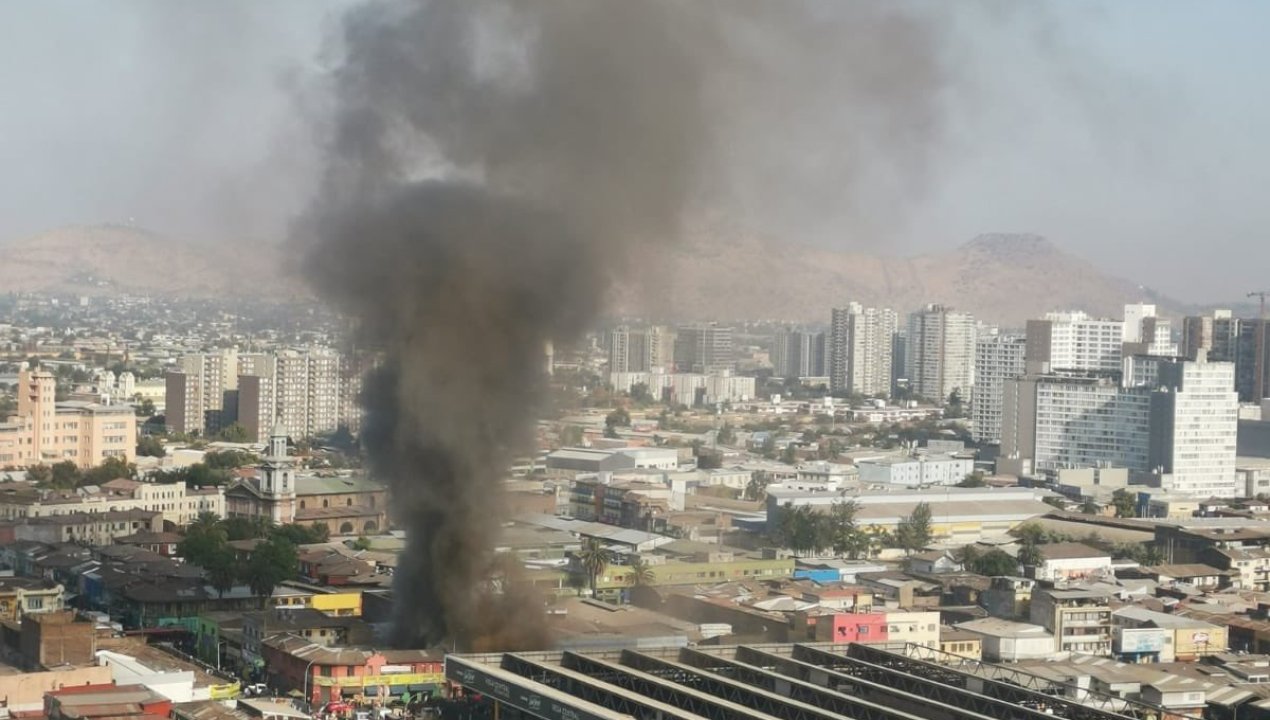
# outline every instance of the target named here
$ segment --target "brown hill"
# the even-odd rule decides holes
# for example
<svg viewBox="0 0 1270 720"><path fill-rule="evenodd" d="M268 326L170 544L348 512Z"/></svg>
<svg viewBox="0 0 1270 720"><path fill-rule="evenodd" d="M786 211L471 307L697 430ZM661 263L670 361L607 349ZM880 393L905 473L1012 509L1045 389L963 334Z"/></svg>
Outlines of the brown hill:
<svg viewBox="0 0 1270 720"><path fill-rule="evenodd" d="M1119 316L1126 302L1159 302L1165 312L1174 304L1129 281L1106 275L1092 264L1063 252L1045 238L1033 235L982 235L951 251L905 258L780 245L749 237L705 236L669 252L670 261L659 264L668 271L649 282L655 287L647 294L698 318L827 321L830 308L852 301L887 306L904 313L933 301L971 312L983 320L1020 328L1025 320L1055 309L1079 309L1098 315ZM636 313L649 303L634 300L635 294L627 292L618 303L620 310Z"/></svg>
<svg viewBox="0 0 1270 720"><path fill-rule="evenodd" d="M743 233L710 233L669 250L652 251L640 257L641 289L617 292L614 302L616 311L678 318L755 319L826 321L831 307L852 301L889 306L904 312L933 301L970 311L985 320L1015 326L1050 309L1082 309L1098 315L1119 315L1124 303L1142 300L1171 305L1132 283L1103 274L1090 263L1066 254L1042 237L1030 235L983 235L951 251L906 258L798 247L764 241ZM127 293L200 297L232 295L278 299L305 296L306 291L293 274L277 270L293 266L278 247L204 247L126 226L79 226L60 229L0 245L0 291L37 291L94 294Z"/></svg>
<svg viewBox="0 0 1270 720"><path fill-rule="evenodd" d="M267 248L214 248L173 240L139 228L117 225L99 225L62 228L0 244L0 291L34 291L91 294L120 294L125 293L179 296L197 298L218 296L228 293L253 296L288 296L295 292L292 282L277 282L272 275L281 264L274 250Z"/></svg>

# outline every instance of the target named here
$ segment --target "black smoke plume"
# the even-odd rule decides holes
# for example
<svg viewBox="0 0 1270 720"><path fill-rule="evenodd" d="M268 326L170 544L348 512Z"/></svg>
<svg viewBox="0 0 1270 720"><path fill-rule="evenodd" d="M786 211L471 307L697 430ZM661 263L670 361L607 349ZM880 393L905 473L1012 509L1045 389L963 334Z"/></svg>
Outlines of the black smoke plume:
<svg viewBox="0 0 1270 720"><path fill-rule="evenodd" d="M928 50L928 26L883 9L889 4L686 0L397 0L370 3L347 16L342 41L346 61L335 77L335 112L324 188L298 230L316 239L308 258L309 277L322 295L356 318L362 339L383 350L386 360L368 381L363 438L374 473L391 484L394 517L410 535L395 578L397 644L415 646L447 640L466 648L517 649L541 643L542 612L486 592L499 516L499 485L513 456L530 448L532 422L544 387L543 348L547 340L572 338L589 326L613 281L645 246L675 239L687 205L727 206L723 195L760 189L763 203L796 193L773 179L736 175L752 157L765 174L801 130L834 121L822 112L833 93L868 110L842 124L841 141L823 150L863 164L891 147L900 174L921 171L939 72ZM865 182L847 172L842 178L844 200Z"/></svg>
<svg viewBox="0 0 1270 720"><path fill-rule="evenodd" d="M308 262L321 292L357 318L362 336L385 351L386 363L367 380L364 442L374 472L391 484L394 516L410 536L393 584L398 605L394 641L411 647L448 640L478 648L488 636L507 648L541 643L542 616L493 599L484 590L499 518L499 486L515 454L529 449L533 415L544 386L544 343L585 330L631 243L670 236L691 182L693 159L706 142L689 27L676 28L661 3L586 0L444 1L374 3L349 16L344 40L349 58L338 79L339 110L327 187L305 226L319 238Z"/></svg>

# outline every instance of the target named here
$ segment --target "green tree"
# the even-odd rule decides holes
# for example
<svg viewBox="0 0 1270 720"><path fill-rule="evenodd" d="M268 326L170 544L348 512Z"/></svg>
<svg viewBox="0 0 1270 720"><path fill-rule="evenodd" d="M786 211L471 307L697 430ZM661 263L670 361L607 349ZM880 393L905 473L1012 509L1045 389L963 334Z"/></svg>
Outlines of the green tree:
<svg viewBox="0 0 1270 720"><path fill-rule="evenodd" d="M857 521L859 506L855 500L843 500L832 504L828 518L830 538L830 546L836 555L857 560L869 550L869 539L867 534L859 525Z"/></svg>
<svg viewBox="0 0 1270 720"><path fill-rule="evenodd" d="M631 423L631 419L628 411L623 407L618 407L606 415L605 421L606 427L614 428L617 427L629 427Z"/></svg>
<svg viewBox="0 0 1270 720"><path fill-rule="evenodd" d="M26 479L30 482L40 485L47 485L52 479L52 472L49 466L42 464L38 464L26 468Z"/></svg>
<svg viewBox="0 0 1270 720"><path fill-rule="evenodd" d="M922 549L929 545L933 537L932 522L932 513L928 503L922 502L917 505L909 516L900 520L896 532L896 540L901 548L907 553Z"/></svg>
<svg viewBox="0 0 1270 720"><path fill-rule="evenodd" d="M231 470L254 465L258 463L259 459L256 455L242 450L231 449L227 450L212 451L205 453L203 462L210 470Z"/></svg>
<svg viewBox="0 0 1270 720"><path fill-rule="evenodd" d="M135 413L138 418L148 418L153 417L156 413L156 407L153 401L149 398L144 398L134 406Z"/></svg>
<svg viewBox="0 0 1270 720"><path fill-rule="evenodd" d="M793 443L789 443L782 451L780 461L786 464L795 465L798 461L798 456L796 447Z"/></svg>
<svg viewBox="0 0 1270 720"><path fill-rule="evenodd" d="M142 435L138 440L136 451L137 456L154 457L161 458L166 456L166 450L162 441L152 435Z"/></svg>
<svg viewBox="0 0 1270 720"><path fill-rule="evenodd" d="M776 455L776 445L775 436L769 432L763 439L760 448L760 452L763 457L767 459L775 459Z"/></svg>
<svg viewBox="0 0 1270 720"><path fill-rule="evenodd" d="M978 547L972 544L968 544L962 548L958 554L958 558L964 567L968 570L973 571L974 566L978 562L982 555Z"/></svg>
<svg viewBox="0 0 1270 720"><path fill-rule="evenodd" d="M247 428L239 422L234 422L229 425L221 429L217 436L220 441L234 443L246 443L251 441L251 436Z"/></svg>
<svg viewBox="0 0 1270 720"><path fill-rule="evenodd" d="M959 389L954 389L950 394L947 400L944 411L944 417L949 418L961 418L965 416L965 412L963 400Z"/></svg>
<svg viewBox="0 0 1270 720"><path fill-rule="evenodd" d="M370 539L363 535L357 537L353 542L352 540L351 548L358 551L365 551L371 549L372 545Z"/></svg>
<svg viewBox="0 0 1270 720"><path fill-rule="evenodd" d="M831 525L827 517L816 512L811 506L803 505L795 507L788 504L779 508L772 539L776 544L791 550L797 555L805 555L831 546L833 542Z"/></svg>
<svg viewBox="0 0 1270 720"><path fill-rule="evenodd" d="M1017 574L1019 561L1000 549L994 548L976 558L974 562L967 565L967 569L977 574L990 577L1001 576L1012 576Z"/></svg>
<svg viewBox="0 0 1270 720"><path fill-rule="evenodd" d="M976 471L966 475L962 480L957 483L957 487L968 488L978 488L986 486L986 481L982 471Z"/></svg>
<svg viewBox="0 0 1270 720"><path fill-rule="evenodd" d="M654 398L649 391L649 386L645 383L636 383L632 385L629 395L634 402L642 406L650 404L654 402Z"/></svg>
<svg viewBox="0 0 1270 720"><path fill-rule="evenodd" d="M729 423L725 422L718 431L715 438L717 443L723 445L733 445L736 441L736 434L735 430Z"/></svg>
<svg viewBox="0 0 1270 720"><path fill-rule="evenodd" d="M177 546L176 553L188 563L206 569L217 561L216 556L220 553L229 550L227 543L228 539L224 528L220 522L204 522L202 515L199 520L192 524L187 528L184 536Z"/></svg>
<svg viewBox="0 0 1270 720"><path fill-rule="evenodd" d="M722 453L716 450L698 447L696 451L697 463L698 469L704 470L717 469L722 467L723 457Z"/></svg>
<svg viewBox="0 0 1270 720"><path fill-rule="evenodd" d="M308 526L292 523L282 525L272 528L269 532L270 536L283 537L294 545L316 544L325 542L329 540L329 528L324 532L315 526Z"/></svg>
<svg viewBox="0 0 1270 720"><path fill-rule="evenodd" d="M1082 503L1080 511L1084 514L1089 515L1094 515L1098 514L1100 509L1093 497L1086 497Z"/></svg>
<svg viewBox="0 0 1270 720"><path fill-rule="evenodd" d="M1025 542L1020 548L1017 559L1018 563L1025 567L1034 568L1040 565L1044 560L1038 544L1030 542Z"/></svg>
<svg viewBox="0 0 1270 720"><path fill-rule="evenodd" d="M1029 544L1034 545L1045 543L1047 539L1046 531L1037 523L1029 522L1018 526L1011 531L1011 534L1018 538L1021 543L1025 545Z"/></svg>
<svg viewBox="0 0 1270 720"><path fill-rule="evenodd" d="M235 552L227 545L222 545L209 553L202 561L201 565L206 573L209 584L217 591L220 597L233 588L241 572Z"/></svg>
<svg viewBox="0 0 1270 720"><path fill-rule="evenodd" d="M1115 514L1117 518L1133 518L1137 517L1137 503L1136 496L1130 491L1121 487L1115 491L1112 496L1112 503L1115 509Z"/></svg>
<svg viewBox="0 0 1270 720"><path fill-rule="evenodd" d="M273 536L262 541L254 548L243 568L243 579L251 589L254 595L262 599L262 605L268 602L275 587L281 582L294 579L298 574L299 567L296 546L283 536Z"/></svg>
<svg viewBox="0 0 1270 720"><path fill-rule="evenodd" d="M641 558L636 558L630 563L631 575L631 585L637 587L642 587L651 585L655 580L655 573L647 561Z"/></svg>
<svg viewBox="0 0 1270 720"><path fill-rule="evenodd" d="M612 425L606 425L603 432L603 436L608 439L617 439L620 437L617 432L616 427Z"/></svg>
<svg viewBox="0 0 1270 720"><path fill-rule="evenodd" d="M584 540L581 548L578 552L577 558L588 581L592 597L596 596L598 579L612 562L614 558L612 552L602 544L598 538L589 537Z"/></svg>
<svg viewBox="0 0 1270 720"><path fill-rule="evenodd" d="M767 472L761 471L753 471L744 492L745 499L750 500L758 500L763 498L766 494L766 487L771 481L771 477Z"/></svg>
<svg viewBox="0 0 1270 720"><path fill-rule="evenodd" d="M64 490L74 489L79 485L82 475L77 465L72 461L67 460L56 463L51 466L51 477L48 483L54 488Z"/></svg>
<svg viewBox="0 0 1270 720"><path fill-rule="evenodd" d="M272 523L268 518L262 517L247 518L243 517L232 517L221 521L220 525L228 539L232 541L263 538L270 534Z"/></svg>
<svg viewBox="0 0 1270 720"><path fill-rule="evenodd" d="M138 472L135 464L129 463L122 457L108 457L99 465L83 473L81 483L87 485L100 485L115 479L125 478L135 478Z"/></svg>
<svg viewBox="0 0 1270 720"><path fill-rule="evenodd" d="M869 544L869 557L877 557L882 551L895 545L895 538L889 531L877 525L869 526L868 532Z"/></svg>

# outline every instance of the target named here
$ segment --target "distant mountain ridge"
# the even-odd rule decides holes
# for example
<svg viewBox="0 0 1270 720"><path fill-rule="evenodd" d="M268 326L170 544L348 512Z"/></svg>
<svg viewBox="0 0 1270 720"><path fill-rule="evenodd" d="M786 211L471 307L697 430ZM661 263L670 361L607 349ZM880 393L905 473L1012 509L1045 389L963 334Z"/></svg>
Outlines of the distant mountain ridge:
<svg viewBox="0 0 1270 720"><path fill-rule="evenodd" d="M274 248L209 247L171 239L143 229L124 225L68 226L0 244L0 292L31 291L87 294L138 294L195 298L214 297L232 293L246 296L289 297L301 292L291 277L279 277L280 260Z"/></svg>
<svg viewBox="0 0 1270 720"><path fill-rule="evenodd" d="M949 251L905 257L810 248L784 247L749 236L716 237L708 235L669 251L668 275L658 280L658 290L697 318L786 320L828 322L829 310L852 301L894 308L902 314L932 302L968 311L985 321L1021 328L1026 320L1056 309L1083 310L1097 316L1120 317L1127 302L1154 302L1168 315L1178 304L1132 282L1106 274L1091 263L1066 253L1044 237L1028 234L985 234ZM620 300L619 309L636 312L636 307L624 307Z"/></svg>
<svg viewBox="0 0 1270 720"><path fill-rule="evenodd" d="M1023 234L984 234L950 251L905 257L797 246L766 241L752 234L697 233L686 243L645 253L631 272L640 274L640 291L628 287L614 292L613 310L629 314L654 313L682 319L828 321L829 309L853 301L908 311L927 303L939 303L973 313L983 320L1014 328L1053 309L1081 309L1096 315L1119 317L1126 302L1156 302L1166 314L1180 306L1131 282L1105 274L1091 263L1066 253L1042 236ZM0 245L0 292L35 291L92 294L143 294L197 298L230 295L271 299L295 299L310 296L281 247L211 247L176 241L130 226L103 225L66 227Z"/></svg>

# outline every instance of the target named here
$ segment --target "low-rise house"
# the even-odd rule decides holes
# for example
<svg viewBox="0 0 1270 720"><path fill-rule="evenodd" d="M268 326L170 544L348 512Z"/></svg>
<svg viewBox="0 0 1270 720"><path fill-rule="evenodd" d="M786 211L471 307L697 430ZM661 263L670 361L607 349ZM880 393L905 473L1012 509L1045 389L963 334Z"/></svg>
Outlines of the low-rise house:
<svg viewBox="0 0 1270 720"><path fill-rule="evenodd" d="M1080 589L1037 589L1031 598L1030 619L1054 635L1054 651L1106 656L1111 654L1111 596L1104 591Z"/></svg>
<svg viewBox="0 0 1270 720"><path fill-rule="evenodd" d="M423 650L376 650L346 647L325 647L296 636L283 634L266 639L262 644L269 685L285 693L297 692L315 707L331 700L356 695L373 695L386 702L405 693L437 692L444 683L443 657Z"/></svg>
<svg viewBox="0 0 1270 720"><path fill-rule="evenodd" d="M1070 542L1039 545L1038 549L1041 561L1033 570L1033 576L1036 580L1053 582L1077 580L1095 576L1112 574L1110 553L1080 543Z"/></svg>
<svg viewBox="0 0 1270 720"><path fill-rule="evenodd" d="M83 720L127 718L139 718L145 720L170 717L173 704L171 700L141 685L111 685L81 686L62 689L47 693L45 697L45 716L50 720Z"/></svg>
<svg viewBox="0 0 1270 720"><path fill-rule="evenodd" d="M376 575L374 564L350 557L333 549L323 548L304 552L299 556L300 576L310 581L323 585L339 587L362 582Z"/></svg>
<svg viewBox="0 0 1270 720"><path fill-rule="evenodd" d="M92 512L82 512L26 518L15 527L15 536L19 539L53 544L58 543L74 543L91 546L110 545L119 537L143 531L157 532L163 528L163 516L158 511L130 510Z"/></svg>
<svg viewBox="0 0 1270 720"><path fill-rule="evenodd" d="M177 533L151 530L147 529L133 534L119 536L114 538L114 544L137 547L165 557L175 557L177 547L184 537Z"/></svg>
<svg viewBox="0 0 1270 720"><path fill-rule="evenodd" d="M23 616L21 621L19 642L22 666L29 671L36 671L92 663L96 649L96 628L94 623L75 621L74 613L67 611L58 611Z"/></svg>
<svg viewBox="0 0 1270 720"><path fill-rule="evenodd" d="M1227 628L1204 621L1170 613L1159 612L1139 607L1127 607L1115 611L1112 616L1113 626L1131 628L1157 628L1166 630L1170 635L1165 642L1171 646L1171 653L1177 661L1192 661L1204 657L1228 652L1228 639Z"/></svg>
<svg viewBox="0 0 1270 720"><path fill-rule="evenodd" d="M322 646L360 645L371 641L373 633L370 625L359 618L348 616L330 616L317 610L301 608L282 608L244 614L243 631L243 653L246 663L254 663L262 660L262 644L267 638L281 634L289 634Z"/></svg>
<svg viewBox="0 0 1270 720"><path fill-rule="evenodd" d="M848 643L884 643L888 641L888 623L886 613L880 612L870 612L866 613L835 613L816 616L814 620L815 625L814 634L815 640L819 642Z"/></svg>
<svg viewBox="0 0 1270 720"><path fill-rule="evenodd" d="M808 589L802 592L802 601L812 603L822 608L833 610L845 610L855 612L869 612L875 607L875 594L869 589L857 586L831 586Z"/></svg>
<svg viewBox="0 0 1270 720"><path fill-rule="evenodd" d="M963 572L964 566L949 550L936 550L913 555L908 558L908 569L914 573L928 575Z"/></svg>
<svg viewBox="0 0 1270 720"><path fill-rule="evenodd" d="M885 615L887 626L887 638L890 642L911 644L931 648L939 648L941 619L939 611L886 611Z"/></svg>
<svg viewBox="0 0 1270 720"><path fill-rule="evenodd" d="M1204 554L1204 561L1219 570L1237 573L1237 577L1231 582L1241 588L1264 592L1270 589L1270 548L1254 547L1245 549L1229 548L1212 548Z"/></svg>
<svg viewBox="0 0 1270 720"><path fill-rule="evenodd" d="M939 633L939 648L941 652L976 661L982 660L982 637L966 630L948 626L941 626Z"/></svg>
<svg viewBox="0 0 1270 720"><path fill-rule="evenodd" d="M24 578L10 577L0 579L0 620L17 623L25 616L35 614L63 611L65 604L65 592L63 586L54 582L40 578Z"/></svg>
<svg viewBox="0 0 1270 720"><path fill-rule="evenodd" d="M980 637L982 658L991 662L1016 662L1024 660L1045 659L1052 658L1054 654L1055 640L1054 636L1039 625L996 618L986 618L957 624L956 628Z"/></svg>
<svg viewBox="0 0 1270 720"><path fill-rule="evenodd" d="M1161 584L1184 583L1205 591L1216 591L1230 586L1235 578L1242 577L1237 571L1223 570L1203 563L1191 563L1187 564L1167 564L1143 568L1148 577Z"/></svg>
<svg viewBox="0 0 1270 720"><path fill-rule="evenodd" d="M979 593L979 604L995 617L1017 619L1029 617L1031 596L1037 582L1030 578L1001 576L992 578L990 587Z"/></svg>

